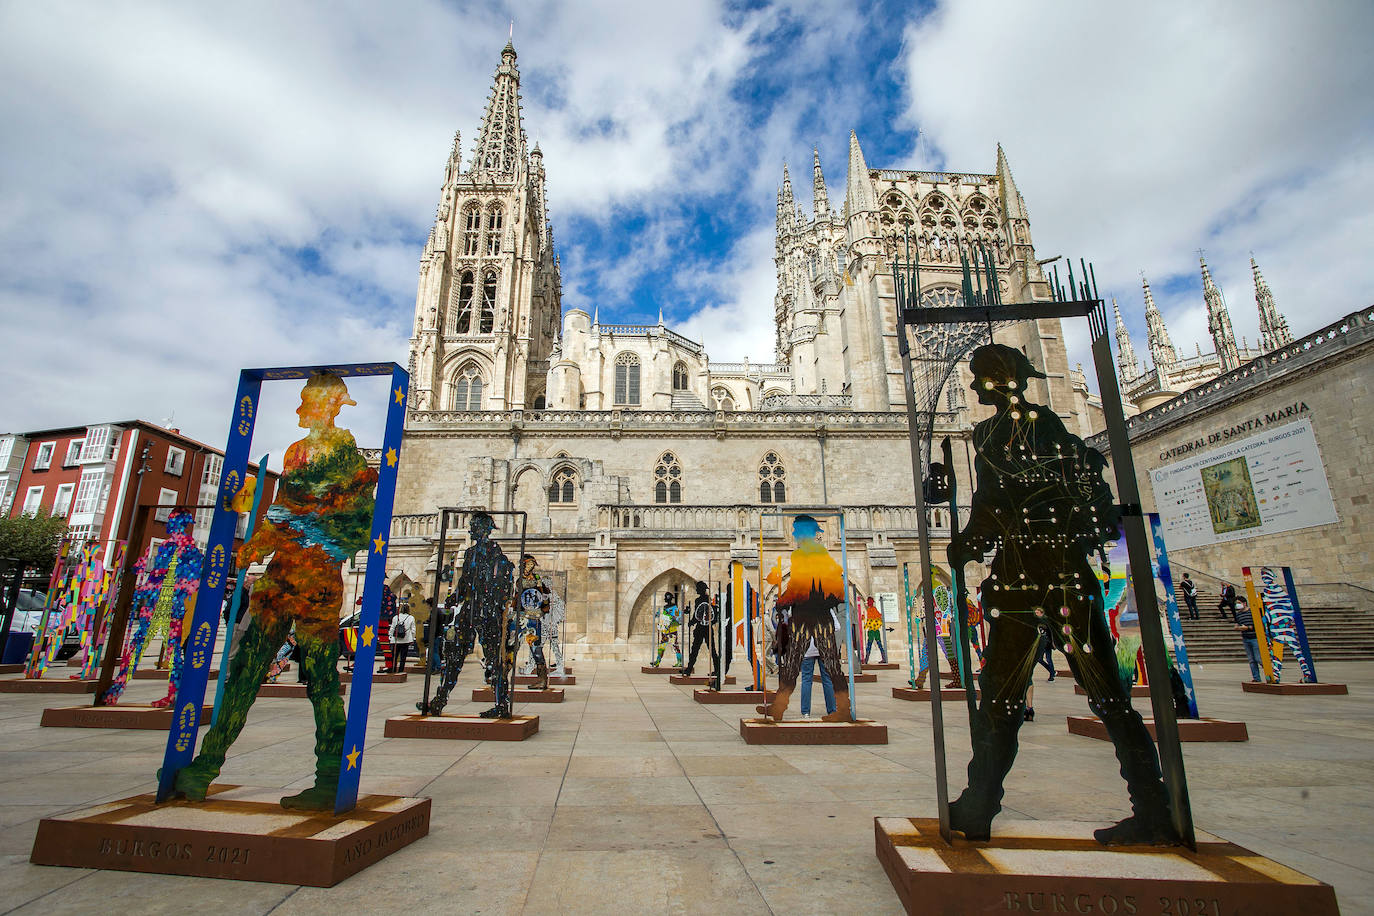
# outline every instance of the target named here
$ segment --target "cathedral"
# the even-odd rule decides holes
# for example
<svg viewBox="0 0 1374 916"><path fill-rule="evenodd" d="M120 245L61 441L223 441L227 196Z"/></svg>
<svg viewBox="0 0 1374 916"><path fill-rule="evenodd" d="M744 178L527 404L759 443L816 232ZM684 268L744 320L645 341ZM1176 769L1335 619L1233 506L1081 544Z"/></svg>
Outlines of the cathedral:
<svg viewBox="0 0 1374 916"><path fill-rule="evenodd" d="M913 484L891 262L898 257L920 259L923 304L959 304L962 275L959 252L979 245L993 264L1004 302L1050 298L1049 286L1035 252L1028 209L999 145L992 172L936 172L869 168L857 135L851 133L842 195L833 204L819 155L813 153L809 213L784 165L776 212L775 363L715 362L708 348L664 325L603 324L598 309L562 308L559 262L546 205L544 157L523 131L516 50L503 48L476 143L466 163L456 134L446 163L436 219L421 256L409 365L411 389L387 578L399 591L428 596L436 569L452 560L459 543L437 556L439 506L526 512L526 547L564 590L569 616L565 638L573 657L632 657L647 652L654 608L664 594L703 580L720 585L736 561L755 579L761 550L767 565L791 546L783 513L800 507L844 509L849 581L863 595L900 595L904 565L918 581ZM1033 381L1029 396L1056 411L1070 430L1087 437L1101 411L1080 370L1069 369L1060 321L1044 320L997 330L997 341L1020 348L1048 378ZM971 379L963 366L932 402L935 437L953 439L957 475L967 493L973 464L968 435L984 410L966 392ZM952 523L948 510L936 509L932 520L939 558ZM507 523L504 536L511 553L519 528ZM831 523L823 537L838 548L839 528Z"/></svg>

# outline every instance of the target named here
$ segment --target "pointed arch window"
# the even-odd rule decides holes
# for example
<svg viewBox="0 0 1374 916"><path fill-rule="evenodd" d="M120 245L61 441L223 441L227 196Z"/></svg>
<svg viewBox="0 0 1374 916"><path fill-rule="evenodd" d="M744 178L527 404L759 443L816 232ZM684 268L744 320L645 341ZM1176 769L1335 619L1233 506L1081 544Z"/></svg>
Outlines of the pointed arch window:
<svg viewBox="0 0 1374 916"><path fill-rule="evenodd" d="M615 405L636 406L640 404L640 363L637 354L627 352L619 355L615 362L614 399Z"/></svg>
<svg viewBox="0 0 1374 916"><path fill-rule="evenodd" d="M484 384L480 372L474 363L468 363L461 368L454 378L452 401L450 409L458 411L477 411L482 409L482 401Z"/></svg>
<svg viewBox="0 0 1374 916"><path fill-rule="evenodd" d="M770 452L765 455L759 469L759 484L760 502L765 503L782 503L786 501L786 494L785 469L776 453Z"/></svg>
<svg viewBox="0 0 1374 916"><path fill-rule="evenodd" d="M453 291L451 302L454 315L453 334L464 335L471 332L474 302L473 298L475 286L473 271L463 271Z"/></svg>
<svg viewBox="0 0 1374 916"><path fill-rule="evenodd" d="M480 211L475 205L465 210L463 241L463 254L469 256L475 256L479 254L481 224L482 220Z"/></svg>
<svg viewBox="0 0 1374 916"><path fill-rule="evenodd" d="M665 452L659 459L654 472L654 498L656 503L682 503L682 473L680 463L673 452Z"/></svg>
<svg viewBox="0 0 1374 916"><path fill-rule="evenodd" d="M501 251L501 232L503 224L503 210L499 207L493 207L487 213L486 240L486 255L491 256L499 255Z"/></svg>
<svg viewBox="0 0 1374 916"><path fill-rule="evenodd" d="M687 367L684 361L679 360L674 364L672 372L672 391L686 391L688 387L688 374Z"/></svg>
<svg viewBox="0 0 1374 916"><path fill-rule="evenodd" d="M478 334L493 334L495 315L495 308L497 292L497 274L493 271L489 271L484 275L480 310Z"/></svg>
<svg viewBox="0 0 1374 916"><path fill-rule="evenodd" d="M556 471L548 488L548 499L550 504L572 505L575 501L576 489L576 477L572 469L564 468Z"/></svg>

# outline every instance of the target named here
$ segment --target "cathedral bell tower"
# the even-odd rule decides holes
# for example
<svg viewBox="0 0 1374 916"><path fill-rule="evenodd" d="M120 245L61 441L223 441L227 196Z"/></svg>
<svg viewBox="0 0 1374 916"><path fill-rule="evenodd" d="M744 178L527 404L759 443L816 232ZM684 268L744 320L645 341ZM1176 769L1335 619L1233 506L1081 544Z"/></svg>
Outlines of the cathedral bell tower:
<svg viewBox="0 0 1374 916"><path fill-rule="evenodd" d="M409 359L414 409L465 411L543 407L546 372L561 318L561 284L547 212L543 156L537 145L528 151L522 122L516 49L508 42L501 54L476 147L466 170L461 165L460 136L456 133L446 166L436 219L422 255Z"/></svg>

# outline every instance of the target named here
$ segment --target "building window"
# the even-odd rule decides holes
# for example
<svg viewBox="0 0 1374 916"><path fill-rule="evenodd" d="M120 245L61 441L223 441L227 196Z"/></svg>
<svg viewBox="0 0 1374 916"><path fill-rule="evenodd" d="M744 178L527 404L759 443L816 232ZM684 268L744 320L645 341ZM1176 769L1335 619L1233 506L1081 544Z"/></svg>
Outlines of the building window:
<svg viewBox="0 0 1374 916"><path fill-rule="evenodd" d="M52 515L58 517L66 518L71 507L75 485L71 483L66 483L58 486L56 490Z"/></svg>
<svg viewBox="0 0 1374 916"><path fill-rule="evenodd" d="M35 517L38 513L41 507L44 490L43 486L29 487L26 494L22 511L23 516Z"/></svg>
<svg viewBox="0 0 1374 916"><path fill-rule="evenodd" d="M78 439L74 439L69 442L66 454L64 459L63 466L67 467L75 465L80 459L84 444L84 440Z"/></svg>
<svg viewBox="0 0 1374 916"><path fill-rule="evenodd" d="M80 458L82 461L99 460L107 460L106 449L110 444L110 427L101 426L88 428Z"/></svg>
<svg viewBox="0 0 1374 916"><path fill-rule="evenodd" d="M614 399L616 405L638 406L640 402L640 361L635 353L622 353L617 358L615 366Z"/></svg>
<svg viewBox="0 0 1374 916"><path fill-rule="evenodd" d="M734 402L729 390L723 387L718 387L712 390L712 397L716 404L716 409L718 410L730 412L734 410Z"/></svg>
<svg viewBox="0 0 1374 916"><path fill-rule="evenodd" d="M89 524L77 525L68 527L67 538L74 544L79 545L88 540L91 536L93 526Z"/></svg>
<svg viewBox="0 0 1374 916"><path fill-rule="evenodd" d="M483 279L482 298L478 334L491 334L494 328L495 306L497 291L497 275L494 271L490 271L485 274Z"/></svg>
<svg viewBox="0 0 1374 916"><path fill-rule="evenodd" d="M481 220L481 214L475 205L466 210L465 217L463 243L463 253L467 256L477 256L479 251Z"/></svg>
<svg viewBox="0 0 1374 916"><path fill-rule="evenodd" d="M11 436L0 438L0 465L7 465L12 455L15 437Z"/></svg>
<svg viewBox="0 0 1374 916"><path fill-rule="evenodd" d="M564 468L555 473L548 489L548 496L550 504L573 504L575 500L575 475L572 470Z"/></svg>
<svg viewBox="0 0 1374 916"><path fill-rule="evenodd" d="M97 470L93 472L88 470L82 473L77 489L72 511L73 515L89 514L96 512L102 486L104 474L103 470Z"/></svg>
<svg viewBox="0 0 1374 916"><path fill-rule="evenodd" d="M452 403L450 409L462 411L477 411L482 409L483 381L476 365L469 363L458 372L455 378Z"/></svg>
<svg viewBox="0 0 1374 916"><path fill-rule="evenodd" d="M503 211L498 207L494 207L488 212L486 234L486 255L491 256L499 255L501 251L501 233L503 222Z"/></svg>
<svg viewBox="0 0 1374 916"><path fill-rule="evenodd" d="M688 375L686 363L682 361L678 361L673 365L672 376L672 391L686 391L688 387Z"/></svg>
<svg viewBox="0 0 1374 916"><path fill-rule="evenodd" d="M208 455L205 463L201 483L202 487L219 487L223 468L223 457L218 455Z"/></svg>
<svg viewBox="0 0 1374 916"><path fill-rule="evenodd" d="M654 475L655 479L654 490L656 503L682 503L682 476L680 463L674 454L666 451L660 458L655 469Z"/></svg>
<svg viewBox="0 0 1374 916"><path fill-rule="evenodd" d="M786 501L785 469L775 452L769 452L765 456L759 470L759 485L760 501L764 503L782 503Z"/></svg>
<svg viewBox="0 0 1374 916"><path fill-rule="evenodd" d="M192 534L193 541L202 548L207 547L209 533L214 511L214 508L199 508L195 510ZM246 514L240 514L240 517L246 517Z"/></svg>
<svg viewBox="0 0 1374 916"><path fill-rule="evenodd" d="M34 470L45 470L50 468L55 445L54 441L40 444L37 450L33 467Z"/></svg>
<svg viewBox="0 0 1374 916"><path fill-rule="evenodd" d="M174 506L177 502L179 494L175 489L160 488L157 504L161 506ZM170 514L171 509L158 509L155 513L155 521L164 523L167 521Z"/></svg>
<svg viewBox="0 0 1374 916"><path fill-rule="evenodd" d="M178 448L169 446L164 469L165 473L175 476L181 476L183 472L185 463L185 450Z"/></svg>
<svg viewBox="0 0 1374 916"><path fill-rule="evenodd" d="M459 335L470 334L474 304L473 296L475 285L473 271L464 271L455 287L451 296L450 309L454 316L453 333Z"/></svg>

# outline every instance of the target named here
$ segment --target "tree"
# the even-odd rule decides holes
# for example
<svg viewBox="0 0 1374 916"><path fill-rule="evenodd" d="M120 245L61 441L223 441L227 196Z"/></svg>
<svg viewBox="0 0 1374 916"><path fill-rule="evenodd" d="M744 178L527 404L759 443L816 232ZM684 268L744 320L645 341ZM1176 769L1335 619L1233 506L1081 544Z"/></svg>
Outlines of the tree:
<svg viewBox="0 0 1374 916"><path fill-rule="evenodd" d="M31 572L45 575L50 572L56 559L60 542L67 530L66 518L52 516L41 511L34 516L21 515L14 518L0 518L0 557L18 560Z"/></svg>

